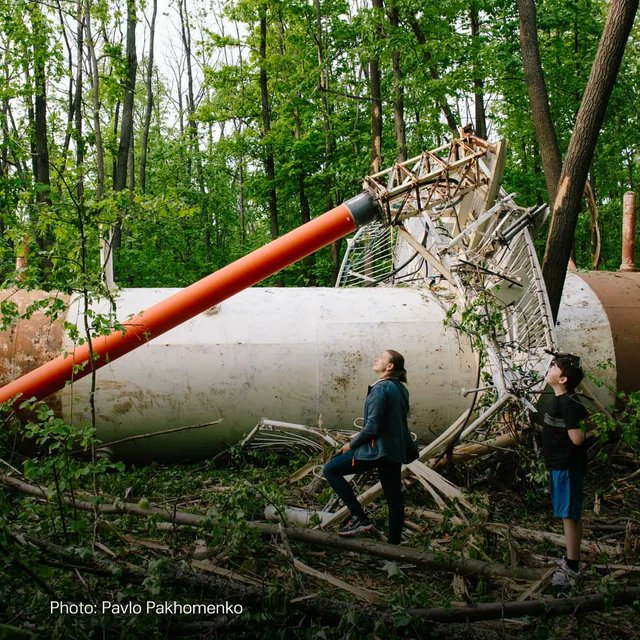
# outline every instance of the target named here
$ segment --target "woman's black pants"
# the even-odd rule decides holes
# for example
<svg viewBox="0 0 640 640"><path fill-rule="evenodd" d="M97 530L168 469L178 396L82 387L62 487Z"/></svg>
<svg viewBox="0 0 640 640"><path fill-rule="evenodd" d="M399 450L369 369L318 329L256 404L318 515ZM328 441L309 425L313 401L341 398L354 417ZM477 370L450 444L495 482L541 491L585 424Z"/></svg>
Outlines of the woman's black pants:
<svg viewBox="0 0 640 640"><path fill-rule="evenodd" d="M401 472L401 464L382 458L375 460L358 460L353 457L353 452L348 452L336 456L326 463L323 470L323 475L340 498L354 516L363 517L365 512L357 499L351 487L344 476L354 474L360 474L377 468L385 498L388 504L389 522L389 530L388 541L392 544L399 544L404 521L404 506L402 493Z"/></svg>

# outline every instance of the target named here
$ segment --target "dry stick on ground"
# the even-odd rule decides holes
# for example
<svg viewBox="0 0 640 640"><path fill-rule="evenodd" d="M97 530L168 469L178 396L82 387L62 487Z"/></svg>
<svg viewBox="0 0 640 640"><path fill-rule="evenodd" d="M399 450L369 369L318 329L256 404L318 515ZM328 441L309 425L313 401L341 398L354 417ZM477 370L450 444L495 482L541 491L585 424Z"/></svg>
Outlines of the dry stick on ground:
<svg viewBox="0 0 640 640"><path fill-rule="evenodd" d="M438 622L451 623L480 621L544 615L548 616L571 615L631 604L640 598L640 587L630 587L614 593L559 599L540 600L525 602L498 602L458 608L409 609L405 612L411 616ZM54 565L68 569L79 569L109 577L139 583L149 577L145 570L130 564L116 563L82 555L79 550L66 548L29 536L12 534L17 542L33 545L48 555L60 559L66 563L76 563L69 565ZM175 565L165 565L160 576L163 583L207 590L211 596L218 596L237 603L263 604L266 596L264 589L241 584L220 578L194 574ZM347 611L353 611L353 607L343 603L315 600L297 599L293 606L326 621L338 622ZM357 623L360 628L369 625L374 617L369 610L361 610Z"/></svg>
<svg viewBox="0 0 640 640"><path fill-rule="evenodd" d="M434 553L424 552L407 547L373 542L363 539L346 539L336 535L317 530L311 530L287 526L284 530L289 540L295 540L324 547L328 546L352 551L391 560L411 563L420 566L427 566L435 570L457 573L464 575L478 575L491 578L503 578L537 580L544 571L522 567L512 569L499 564L471 559L461 559ZM95 505L90 502L76 500L74 504L78 510L92 511L96 510L103 514L128 514L146 517L153 515L163 520L185 525L198 526L210 520L207 516L153 507L143 508L136 504L121 502L114 504L103 504ZM0 482L22 492L43 499L50 499L52 493L7 475L0 475ZM261 535L278 536L278 526L260 522L248 522L247 526L258 531ZM69 502L69 497L62 496L63 501Z"/></svg>
<svg viewBox="0 0 640 640"><path fill-rule="evenodd" d="M488 523L484 526L490 531L503 535L507 533L515 538L538 542L550 542L556 546L563 548L566 547L565 536L549 532L529 529L521 527L497 523ZM594 556L604 553L611 557L620 556L623 549L595 542L587 541L583 540L581 544L581 551L582 553Z"/></svg>
<svg viewBox="0 0 640 640"><path fill-rule="evenodd" d="M479 604L473 607L420 609L410 609L406 611L409 615L439 622L468 622L514 618L528 616L549 616L572 615L594 611L602 610L609 607L618 607L632 604L640 598L640 587L630 587L614 593L590 595L577 597L529 601L525 602L499 602L484 604Z"/></svg>
<svg viewBox="0 0 640 640"><path fill-rule="evenodd" d="M209 600L218 599L218 603L227 602L260 609L267 607L264 621L267 625L272 610L267 606L268 592L263 586L242 585L232 580L194 573L176 565L164 564L158 576L162 584L190 588L206 593ZM148 573L138 566L86 556L81 550L62 547L33 537L20 534L20 538L13 533L14 540L34 546L47 556L56 558L58 562L43 561L47 564L65 570L79 570L128 583L140 584L149 577ZM351 621L360 632L372 631L379 619L391 626L395 623L389 612L364 606L355 610L351 603L315 597L311 598L292 598L288 600L290 607L301 614L308 623L310 616L324 624L338 626L347 614L355 619ZM435 623L430 626L430 634L442 640L456 640L463 635L457 625L442 626ZM200 631L210 630L220 627L227 629L235 624L242 624L241 615L229 616L216 615L215 622L203 622ZM473 636L482 640L497 640L498 635L490 630L478 630ZM287 624L292 621L287 613ZM498 638L504 640L505 636L501 633ZM178 623L176 629L185 626ZM206 620L211 615L203 615Z"/></svg>
<svg viewBox="0 0 640 640"><path fill-rule="evenodd" d="M201 424L183 426L154 432L150 432L127 437L100 444L95 446L95 450L102 450L117 445L142 439L146 439L167 434L188 430L193 430L215 425L221 423L223 418L213 421ZM75 455L85 453L86 449L79 449L71 452L71 455Z"/></svg>

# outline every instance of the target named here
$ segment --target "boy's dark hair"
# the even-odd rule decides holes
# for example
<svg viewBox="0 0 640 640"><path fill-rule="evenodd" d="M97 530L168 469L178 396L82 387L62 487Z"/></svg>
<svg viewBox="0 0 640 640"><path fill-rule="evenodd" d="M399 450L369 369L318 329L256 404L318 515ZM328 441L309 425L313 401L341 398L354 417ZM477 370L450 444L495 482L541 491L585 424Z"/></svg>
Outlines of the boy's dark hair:
<svg viewBox="0 0 640 640"><path fill-rule="evenodd" d="M562 353L557 353L554 360L557 366L561 371L563 376L567 380L565 384L567 389L573 391L580 383L584 379L584 374L580 365L580 358L572 354Z"/></svg>

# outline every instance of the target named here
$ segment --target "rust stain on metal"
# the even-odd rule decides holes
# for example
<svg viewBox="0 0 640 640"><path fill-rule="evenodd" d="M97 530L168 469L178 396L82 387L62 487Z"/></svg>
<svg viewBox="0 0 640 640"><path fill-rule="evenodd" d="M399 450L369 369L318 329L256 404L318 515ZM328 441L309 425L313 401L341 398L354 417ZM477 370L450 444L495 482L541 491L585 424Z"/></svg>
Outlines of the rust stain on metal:
<svg viewBox="0 0 640 640"><path fill-rule="evenodd" d="M363 356L360 352L351 352L342 357L337 354L335 356L337 362L341 362L341 371L331 377L332 398L335 401L342 397L346 397L355 382L358 378L357 373L362 366Z"/></svg>
<svg viewBox="0 0 640 640"><path fill-rule="evenodd" d="M640 378L638 377L637 360L640 347L640 273L635 272L587 272L578 274L595 293L603 306L610 324L615 352L617 373L617 392L630 392L640 389Z"/></svg>
<svg viewBox="0 0 640 640"><path fill-rule="evenodd" d="M636 195L634 191L629 191L624 194L623 203L623 218L622 241L622 260L620 268L621 271L636 271L635 258L635 237L636 215Z"/></svg>
<svg viewBox="0 0 640 640"><path fill-rule="evenodd" d="M66 312L54 320L46 316L42 309L35 312L28 318L21 318L14 322L8 330L0 332L0 385L4 385L60 355L64 334L63 324ZM60 299L67 305L70 297L64 294L39 291L0 291L1 299L11 301L17 305L18 312L21 316L31 304L50 298ZM48 405L58 414L60 409L60 398L58 393L48 399Z"/></svg>
<svg viewBox="0 0 640 640"><path fill-rule="evenodd" d="M28 319L19 319L6 331L0 333L0 384L5 385L21 375L29 372L60 354L64 335L63 322L65 317L60 317L54 320L46 316L42 310L38 310ZM20 290L15 292L7 291L0 292L3 300L10 300L16 304L19 314L23 314L31 304L48 298L59 298L68 303L68 296L61 294L52 294L41 291L24 291Z"/></svg>

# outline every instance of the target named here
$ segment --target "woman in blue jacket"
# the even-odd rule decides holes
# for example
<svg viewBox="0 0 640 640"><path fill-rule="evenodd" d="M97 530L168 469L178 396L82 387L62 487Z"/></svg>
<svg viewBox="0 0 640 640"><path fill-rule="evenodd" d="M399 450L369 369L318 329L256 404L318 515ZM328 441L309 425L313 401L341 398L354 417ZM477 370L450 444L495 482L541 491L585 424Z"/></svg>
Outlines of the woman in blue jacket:
<svg viewBox="0 0 640 640"><path fill-rule="evenodd" d="M364 409L364 428L342 447L341 451L324 466L323 475L350 511L350 516L338 531L339 535L349 536L372 529L374 525L368 518L344 475L358 474L377 468L389 512L389 544L399 544L404 521L404 509L401 479L401 465L407 462L407 450L411 436L407 423L409 408L409 393L404 384L407 380L403 356L396 351L386 350L374 360L373 369L379 379L368 388Z"/></svg>

